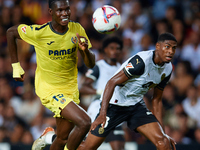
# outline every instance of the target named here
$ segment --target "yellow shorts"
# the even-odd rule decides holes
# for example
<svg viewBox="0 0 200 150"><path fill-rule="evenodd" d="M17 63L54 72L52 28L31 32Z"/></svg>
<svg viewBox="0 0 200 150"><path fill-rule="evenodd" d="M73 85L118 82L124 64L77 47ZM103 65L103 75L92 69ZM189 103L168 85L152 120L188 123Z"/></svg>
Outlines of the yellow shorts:
<svg viewBox="0 0 200 150"><path fill-rule="evenodd" d="M67 145L65 145L64 150L68 150L67 147Z"/></svg>
<svg viewBox="0 0 200 150"><path fill-rule="evenodd" d="M59 114L61 113L61 109L65 108L71 101L73 101L77 104L81 103L80 102L79 97L79 92L78 90L75 94L71 95L63 93L55 93L47 97L48 98L41 99L42 104L56 115L52 116L55 117L63 117Z"/></svg>

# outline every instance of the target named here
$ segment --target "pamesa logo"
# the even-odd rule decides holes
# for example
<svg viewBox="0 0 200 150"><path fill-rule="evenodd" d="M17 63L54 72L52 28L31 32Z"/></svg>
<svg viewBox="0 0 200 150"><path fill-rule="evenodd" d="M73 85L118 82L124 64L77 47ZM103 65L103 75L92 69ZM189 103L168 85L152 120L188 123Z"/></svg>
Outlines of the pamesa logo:
<svg viewBox="0 0 200 150"><path fill-rule="evenodd" d="M49 53L50 59L54 60L61 59L66 59L70 57L72 57L67 54L71 54L75 52L76 51L76 47L73 47L75 48L64 50L66 49L62 50L49 50Z"/></svg>

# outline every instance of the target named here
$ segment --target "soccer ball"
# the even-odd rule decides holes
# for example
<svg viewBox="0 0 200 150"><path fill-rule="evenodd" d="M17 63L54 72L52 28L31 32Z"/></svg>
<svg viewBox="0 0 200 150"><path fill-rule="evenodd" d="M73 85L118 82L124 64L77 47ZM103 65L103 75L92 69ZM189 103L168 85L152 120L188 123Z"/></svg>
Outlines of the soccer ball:
<svg viewBox="0 0 200 150"><path fill-rule="evenodd" d="M100 33L105 34L109 34L119 29L121 22L121 18L120 14L116 8L112 6L106 5L103 6L98 8L94 11L92 18L92 22L95 29Z"/></svg>

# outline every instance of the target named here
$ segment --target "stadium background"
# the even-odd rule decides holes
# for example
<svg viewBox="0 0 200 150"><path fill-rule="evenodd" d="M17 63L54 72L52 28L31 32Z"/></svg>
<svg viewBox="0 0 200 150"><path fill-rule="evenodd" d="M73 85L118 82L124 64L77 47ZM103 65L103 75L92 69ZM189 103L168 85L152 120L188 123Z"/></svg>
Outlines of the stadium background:
<svg viewBox="0 0 200 150"><path fill-rule="evenodd" d="M122 23L120 28L115 34L122 37L124 42L123 54L121 56L121 62L122 62L137 52L144 50L153 49L156 41L159 34L167 31L173 33L178 41L178 46L175 57L173 59L174 71L169 83L166 87L163 94L164 116L165 130L167 134L174 138L177 143L177 150L200 150L200 0L142 0L138 1L134 0L70 0L71 12L71 20L79 22L84 27L93 46L93 51L96 56L96 60L103 59L103 54L101 48L101 39L107 35L98 34L94 29L91 22L92 14L96 8L105 4L109 4L117 8L121 14L122 19ZM43 107L35 94L34 87L34 73L36 65L36 60L34 51L34 47L18 39L19 57L20 62L26 73L24 83L16 82L12 79L12 71L10 59L7 49L6 30L10 27L21 23L30 24L42 24L52 19L48 14L48 5L46 0L0 0L0 150L26 150L31 149L31 145L35 139L39 137L44 129L48 126L55 127L55 120L52 118L53 114ZM124 125L126 144L126 150L154 150L155 148L146 138L137 133L131 131ZM79 80L79 88L84 80L84 75L87 69L80 58L78 65L79 73L78 82ZM86 110L91 101L92 96L84 95L80 95L81 105ZM150 99L152 95L152 90L144 96L146 104L150 108ZM103 144L101 149L110 149L103 147L108 145Z"/></svg>

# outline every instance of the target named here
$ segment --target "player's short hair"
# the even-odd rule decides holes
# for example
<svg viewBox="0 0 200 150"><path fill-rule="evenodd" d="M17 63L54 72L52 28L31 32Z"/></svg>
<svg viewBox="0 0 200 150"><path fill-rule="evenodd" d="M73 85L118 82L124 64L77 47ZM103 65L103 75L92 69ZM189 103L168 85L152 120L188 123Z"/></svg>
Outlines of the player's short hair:
<svg viewBox="0 0 200 150"><path fill-rule="evenodd" d="M164 42L166 40L171 40L177 42L177 41L174 35L170 33L166 32L167 33L161 33L163 34L159 35L158 40L158 42Z"/></svg>
<svg viewBox="0 0 200 150"><path fill-rule="evenodd" d="M52 8L53 4L57 1L63 1L61 0L48 0L49 8Z"/></svg>
<svg viewBox="0 0 200 150"><path fill-rule="evenodd" d="M108 36L103 39L102 49L104 50L109 44L114 42L115 43L119 44L120 46L121 51L123 47L123 42L121 38L117 36Z"/></svg>

